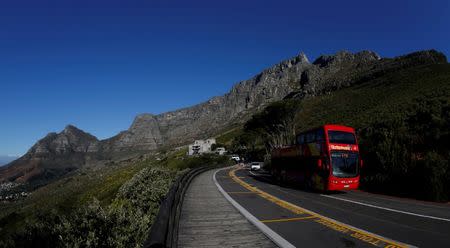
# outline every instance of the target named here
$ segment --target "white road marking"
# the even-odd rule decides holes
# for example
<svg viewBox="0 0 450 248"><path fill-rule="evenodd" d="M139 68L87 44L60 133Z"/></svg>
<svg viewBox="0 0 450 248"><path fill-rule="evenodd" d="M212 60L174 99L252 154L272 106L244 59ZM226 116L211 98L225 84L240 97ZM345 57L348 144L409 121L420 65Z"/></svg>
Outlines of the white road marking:
<svg viewBox="0 0 450 248"><path fill-rule="evenodd" d="M220 169L216 170L213 175L213 180L218 189L222 194L240 213L248 220L254 225L278 246L282 248L294 248L296 247L271 229L266 225L259 220L233 199L230 195L225 192L216 179L216 175L219 171L229 169L230 167Z"/></svg>
<svg viewBox="0 0 450 248"><path fill-rule="evenodd" d="M385 242L387 241L390 242L399 244L402 246L412 248L416 248L418 247L412 245L393 240L373 233L356 227L351 225L340 222L336 220L319 214L313 211L308 209L302 208L296 205L273 196L271 196L278 199L286 203L287 204L296 208L300 208L316 216L317 216L321 219L352 229L353 229L361 233L365 233L370 235ZM229 200L235 201L229 195L225 195L226 193L224 190L222 193L233 205L235 204ZM236 202L235 202L239 207L234 206L240 211L240 207L241 208L248 213L251 217L256 218L247 211L240 205ZM215 178L215 174L214 174L213 178L220 192L221 188L218 183ZM279 244L273 239L269 236L278 246L283 247L285 247ZM242 213L247 219L247 215L242 212L240 213ZM260 229L261 231L267 235L264 230ZM269 195L271 195L261 190L260 191L262 192ZM227 168L220 169L218 170L223 170L231 167L227 167ZM252 219L248 219L249 221L253 223ZM270 232L271 231L273 230L269 228ZM264 225L265 224L261 222L261 224L263 224ZM214 172L217 173L218 171Z"/></svg>
<svg viewBox="0 0 450 248"><path fill-rule="evenodd" d="M404 211L388 208L360 202L346 199L341 198L333 196L321 194L321 196L322 196L338 200L349 202L356 204L357 204L374 208L376 208L393 212L401 213L409 215L438 220L450 222L450 219L443 218L439 217L432 216L419 214L410 212Z"/></svg>
<svg viewBox="0 0 450 248"><path fill-rule="evenodd" d="M248 172L254 176L260 176L256 174L251 171Z"/></svg>

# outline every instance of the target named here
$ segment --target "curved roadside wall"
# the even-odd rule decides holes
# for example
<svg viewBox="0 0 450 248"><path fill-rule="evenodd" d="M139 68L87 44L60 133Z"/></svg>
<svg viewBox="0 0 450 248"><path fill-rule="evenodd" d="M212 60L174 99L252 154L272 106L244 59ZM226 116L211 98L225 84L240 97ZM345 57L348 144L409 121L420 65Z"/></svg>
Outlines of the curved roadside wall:
<svg viewBox="0 0 450 248"><path fill-rule="evenodd" d="M161 204L157 215L154 222L151 227L149 235L143 246L145 248L172 247L177 247L178 239L178 226L184 195L189 185L193 178L202 173L216 167L207 167L205 166L194 169L188 171L179 177L177 179L171 187L165 198Z"/></svg>

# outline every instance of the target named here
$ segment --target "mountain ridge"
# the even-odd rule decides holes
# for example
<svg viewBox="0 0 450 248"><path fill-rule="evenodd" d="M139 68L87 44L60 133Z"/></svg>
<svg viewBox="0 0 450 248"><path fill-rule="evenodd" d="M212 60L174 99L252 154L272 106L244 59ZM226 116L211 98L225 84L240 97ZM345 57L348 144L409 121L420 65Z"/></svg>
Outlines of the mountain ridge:
<svg viewBox="0 0 450 248"><path fill-rule="evenodd" d="M50 133L38 142L23 156L10 164L4 169L0 169L0 181L27 181L43 173L41 169L52 171L62 169L62 174L81 167L95 160L107 159L109 154L125 152L150 152L165 146L182 145L195 139L208 137L213 135L230 124L243 123L251 114L256 112L272 102L291 97L301 98L323 94L356 84L361 81L389 71L422 65L440 63L448 63L445 55L434 50L426 50L392 58L382 58L373 51L364 51L353 53L346 51L341 51L333 55L324 55L319 57L311 63L303 52L266 69L247 80L241 81L234 85L229 92L221 96L215 96L204 102L191 106L155 115L145 113L137 115L129 128L112 137L102 140L71 125L66 126L64 130L59 133ZM61 173L55 171L56 177ZM64 167L57 164L63 163Z"/></svg>

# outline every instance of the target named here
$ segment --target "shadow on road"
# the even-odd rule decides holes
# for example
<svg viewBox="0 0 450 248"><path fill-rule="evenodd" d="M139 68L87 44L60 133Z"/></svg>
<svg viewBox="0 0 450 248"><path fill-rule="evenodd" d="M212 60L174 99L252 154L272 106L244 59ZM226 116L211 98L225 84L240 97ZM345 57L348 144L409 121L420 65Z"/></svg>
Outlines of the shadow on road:
<svg viewBox="0 0 450 248"><path fill-rule="evenodd" d="M294 182L295 181L291 180L287 182L279 182L267 171L262 170L256 171L251 171L247 169L245 169L246 172L248 176L258 181L269 184L274 185L276 185L283 188L288 188L296 190L305 192L318 194L337 195L342 195L348 193L344 191L322 191L305 187L303 184Z"/></svg>

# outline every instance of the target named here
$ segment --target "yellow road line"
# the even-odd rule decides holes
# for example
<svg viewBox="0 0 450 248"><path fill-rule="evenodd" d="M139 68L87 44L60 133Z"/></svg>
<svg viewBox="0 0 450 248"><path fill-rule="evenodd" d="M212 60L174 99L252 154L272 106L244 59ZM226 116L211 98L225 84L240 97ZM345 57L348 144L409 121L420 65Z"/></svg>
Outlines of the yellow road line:
<svg viewBox="0 0 450 248"><path fill-rule="evenodd" d="M380 236L364 231L343 223L334 220L318 214L293 204L280 199L257 188L252 186L245 182L235 175L235 172L240 169L238 168L229 171L229 176L236 182L245 188L256 193L263 198L297 214L308 214L314 217L314 221L325 226L342 233L347 234L355 238L379 247L400 248L410 247L409 246L395 241L386 239Z"/></svg>
<svg viewBox="0 0 450 248"><path fill-rule="evenodd" d="M227 192L225 193L232 194L257 194L256 192L248 191L236 191L234 192Z"/></svg>
<svg viewBox="0 0 450 248"><path fill-rule="evenodd" d="M293 221L309 219L316 218L315 216L308 216L306 217L289 218L276 219L268 220L262 220L261 222L265 223L280 222L284 222Z"/></svg>

